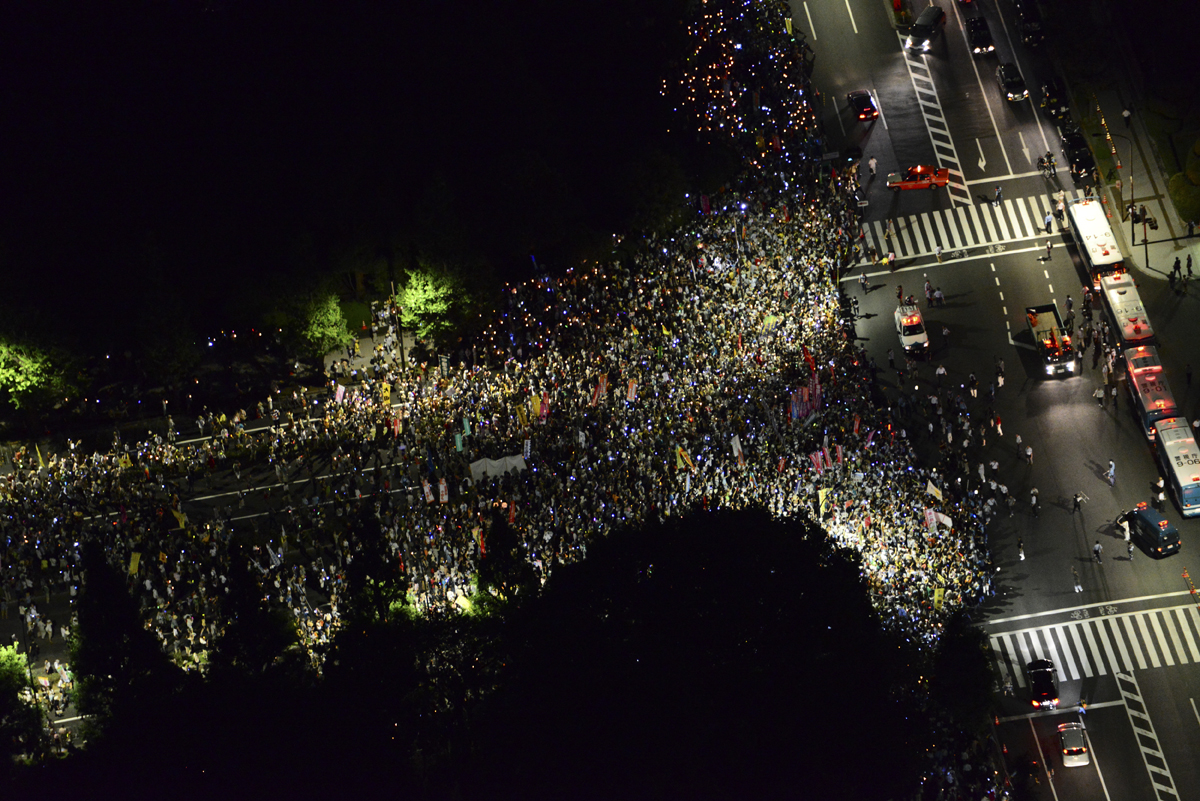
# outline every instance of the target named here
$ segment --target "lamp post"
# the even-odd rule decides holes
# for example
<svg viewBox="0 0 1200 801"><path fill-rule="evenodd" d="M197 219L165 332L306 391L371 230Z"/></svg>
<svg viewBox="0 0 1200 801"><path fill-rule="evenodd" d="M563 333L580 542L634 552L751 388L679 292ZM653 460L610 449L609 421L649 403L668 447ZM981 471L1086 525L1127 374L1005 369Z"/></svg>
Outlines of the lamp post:
<svg viewBox="0 0 1200 801"><path fill-rule="evenodd" d="M1104 134L1097 133L1092 135L1095 137L1105 137L1110 138L1115 137L1123 139L1129 144L1129 157L1130 169L1129 178L1130 200L1130 207L1133 203L1135 198L1134 191L1134 178L1132 168L1132 162L1133 144L1131 139L1124 135L1109 132ZM1133 244L1136 238L1136 233L1134 215L1129 213L1131 225L1131 238L1130 243ZM1123 201L1123 196L1119 198L1123 210L1128 210ZM1114 145L1111 152L1116 156L1116 150ZM1121 167L1118 158L1118 170Z"/></svg>

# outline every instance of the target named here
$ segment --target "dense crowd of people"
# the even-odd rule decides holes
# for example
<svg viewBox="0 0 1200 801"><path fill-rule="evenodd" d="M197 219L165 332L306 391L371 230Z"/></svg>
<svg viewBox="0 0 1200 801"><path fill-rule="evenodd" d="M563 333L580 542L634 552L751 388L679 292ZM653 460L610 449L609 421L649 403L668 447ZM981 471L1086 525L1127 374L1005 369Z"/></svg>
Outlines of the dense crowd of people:
<svg viewBox="0 0 1200 801"><path fill-rule="evenodd" d="M779 516L806 515L822 523L834 543L861 553L864 576L884 621L911 638L932 644L952 611L977 604L992 591L985 525L1000 510L993 482L972 482L972 425L932 468L918 467L910 436L918 418L942 417L948 429L969 418L963 399L939 388L928 404L902 392L895 409L877 381L877 368L853 336L854 319L838 288L844 266L858 259L854 187L774 142L738 139L752 165L742 189L699 199L692 219L673 232L650 237L632 258L537 277L506 289L495 323L475 342L439 364L413 364L400 353L399 309L391 302L376 305L369 359L354 358L355 347L330 361L327 392L281 392L231 416L208 413L197 420L198 438L171 423L165 433L96 454L69 449L4 477L0 487L3 587L29 621L37 621L37 596L79 586L80 542L97 540L139 600L148 626L181 666L200 667L222 630L232 539L244 541L268 603L289 608L315 667L338 624L345 566L364 547L363 536L382 536L408 581L410 601L424 611L469 606L492 526L506 519L542 580L560 564L584 559L589 545L613 530L700 509L766 507ZM379 523L375 535L354 524L365 511ZM247 494L269 510L246 509Z"/></svg>

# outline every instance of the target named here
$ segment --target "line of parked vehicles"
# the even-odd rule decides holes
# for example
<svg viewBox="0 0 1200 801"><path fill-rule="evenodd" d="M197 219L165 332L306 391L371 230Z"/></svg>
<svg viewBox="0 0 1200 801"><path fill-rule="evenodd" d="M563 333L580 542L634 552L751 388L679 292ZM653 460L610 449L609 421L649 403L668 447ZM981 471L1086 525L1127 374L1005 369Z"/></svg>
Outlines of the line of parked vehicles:
<svg viewBox="0 0 1200 801"><path fill-rule="evenodd" d="M1061 146L1069 172L1075 182L1083 180L1095 171L1095 163L1084 133L1071 121L1069 103L1060 80L1051 78L1041 84L1039 106L1059 129ZM935 3L931 3L918 14L904 41L905 49L928 53L946 26L947 13ZM949 181L949 170L935 166L918 165L887 176L887 186L894 191L913 189L934 189L945 187ZM1023 45L1037 48L1044 40L1044 26L1040 12L1034 0L1012 0L1014 8L1014 23ZM1018 65L1013 62L1003 62L996 66L995 78L1001 97L1007 102L1019 103L1030 99L1030 91ZM988 56L996 53L996 47L987 19L980 14L965 12L964 29L969 49L974 56ZM857 90L847 94L847 104L858 121L869 122L879 118L879 109L873 96L868 90ZM974 0L957 0L964 9L975 7Z"/></svg>

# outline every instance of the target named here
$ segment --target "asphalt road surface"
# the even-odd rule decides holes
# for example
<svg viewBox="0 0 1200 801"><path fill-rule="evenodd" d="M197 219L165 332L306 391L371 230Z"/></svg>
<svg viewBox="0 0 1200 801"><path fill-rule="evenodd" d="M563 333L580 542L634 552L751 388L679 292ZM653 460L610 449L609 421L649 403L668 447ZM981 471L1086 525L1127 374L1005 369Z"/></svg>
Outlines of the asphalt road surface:
<svg viewBox="0 0 1200 801"><path fill-rule="evenodd" d="M933 353L906 385L909 397L923 398L937 365L945 365L948 382L961 386L973 372L980 382L979 400L970 401L972 415L985 411L996 357L1005 360L1006 382L997 392L995 407L1003 422L1003 436L989 442L986 459L1000 462L996 476L1020 501L1012 518L1002 515L989 531L1000 593L979 618L992 643L998 670L1014 685L998 734L1011 753L1042 751L1039 764L1056 770L1053 777L1043 771L1045 798L1154 798L1155 787L1174 787L1178 798L1200 799L1200 716L1192 705L1200 696L1200 615L1182 575L1200 541L1200 519L1183 520L1173 505L1166 515L1181 529L1182 553L1157 561L1138 550L1130 561L1114 518L1140 501L1148 501L1159 474L1150 448L1121 386L1116 407L1100 407L1091 394L1103 382L1088 353L1078 374L1048 379L1025 334L1024 306L1052 302L1064 311L1068 294L1079 304L1085 276L1068 236L1057 231L995 245L966 247L940 264L928 253L903 260L895 273L864 264L844 278L843 291L859 300L858 335L882 371L889 398L899 394L897 375L887 370L889 348L903 367L893 316L897 286L920 299ZM1170 292L1164 279L1137 274L1141 293L1157 332L1167 377L1183 410L1196 417L1200 388L1186 386L1183 369L1193 342L1200 341L1200 288L1183 297ZM1056 724L1074 718L1073 705L1083 697L1093 704L1086 720L1095 755L1092 767L1061 769ZM1044 654L1059 666L1064 710L1031 714L1022 666ZM945 306L928 309L922 288L926 278L946 295ZM1031 515L1027 499L1033 486L1040 490L1041 515ZM1071 498L1078 491L1088 496L1080 514L1073 514ZM1115 487L1103 477L1110 458L1117 462ZM1033 448L1033 465L1028 465L1014 437ZM1104 546L1103 562L1092 561L1092 547L1098 539ZM873 288L865 294L858 280L865 271ZM1072 566L1080 578L1082 593L1073 591ZM1003 203L1029 203L1033 194ZM1023 541L1025 560L1017 553L1017 537ZM1153 737L1134 727L1153 725ZM989 203L975 211L993 215ZM1053 244L1047 261L1045 242Z"/></svg>
<svg viewBox="0 0 1200 801"><path fill-rule="evenodd" d="M1049 379L1025 332L1024 306L1055 302L1064 313L1068 294L1079 305L1085 274L1067 234L1043 224L1060 191L1073 198L1084 192L1065 170L1057 129L1038 109L1043 81L1052 76L1044 47L1030 50L1013 34L1013 9L1008 0L976 0L966 9L948 0L936 0L948 16L946 28L927 54L905 54L887 4L865 0L792 0L794 24L816 51L813 81L825 98L824 124L833 152L857 144L863 151L862 180L866 188L863 245L899 257L894 274L865 259L844 278L845 293L859 300L858 336L877 363L893 403L899 391L896 373L887 370L889 348L903 367L893 315L898 287L920 299L933 352L904 391L920 400L941 363L949 381L962 386L973 371L980 383L979 400L969 400L973 416L984 411L997 357L1006 364L1006 384L997 390L995 408L1003 421L1003 437L989 442L986 459L1000 462L996 476L1019 499L1014 516L1001 515L988 534L998 574L998 595L976 618L988 636L1001 682L1011 684L1011 696L1002 697L997 736L1012 758L1026 753L1038 762L1038 797L1048 799L1200 799L1200 610L1182 574L1190 565L1200 574L1200 519L1184 520L1172 504L1165 511L1184 539L1181 554L1156 561L1138 549L1130 560L1114 519L1150 495L1159 472L1121 384L1116 408L1099 406L1092 394L1102 381L1089 352L1077 374ZM1167 379L1182 411L1193 421L1200 413L1200 387L1186 386L1185 365L1200 358L1200 286L1183 296L1171 292L1162 274L1134 273L1156 332ZM1061 708L1044 712L1032 708L1023 665L1044 655L1059 668ZM952 186L946 190L889 192L885 175L916 163L950 167ZM1091 748L1090 766L1063 767L1057 724L1084 719ZM1030 91L1030 100L1013 104L1002 98L994 78L999 62L1016 62ZM968 14L986 17L998 50L993 55L971 56L961 22ZM880 119L861 124L848 112L846 92L870 89L881 109ZM1061 164L1057 177L1042 177L1035 161L1049 149ZM945 306L927 309L922 289L926 278L946 295ZM1033 517L1027 501L1032 487L1040 489L1041 515ZM1072 514L1072 496L1079 491L1088 497L1080 514ZM1116 462L1115 487L1103 477L1110 458ZM865 163L872 155L878 159L877 177L869 179ZM1091 559L1096 540L1105 547L1102 563ZM865 294L857 279L865 272L873 288ZM1033 447L1033 465L1024 460L1023 445ZM1076 710L1081 698L1090 703L1085 715ZM996 185L1002 188L1001 203L992 204ZM1072 567L1082 590L1074 590Z"/></svg>

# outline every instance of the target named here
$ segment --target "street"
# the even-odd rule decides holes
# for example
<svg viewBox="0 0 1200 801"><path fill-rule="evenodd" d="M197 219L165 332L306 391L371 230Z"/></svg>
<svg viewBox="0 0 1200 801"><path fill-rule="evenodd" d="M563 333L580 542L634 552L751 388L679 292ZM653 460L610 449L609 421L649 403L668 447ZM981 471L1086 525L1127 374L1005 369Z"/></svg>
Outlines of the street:
<svg viewBox="0 0 1200 801"><path fill-rule="evenodd" d="M884 5L847 0L843 3L792 2L794 19L818 52L813 78L826 94L826 134L843 149L857 144L863 151L864 254L895 252L898 268L892 273L866 256L843 279L843 290L859 301L858 335L882 371L893 404L903 397L923 409L939 365L965 398L974 427L994 413L1002 419L1002 436L989 431L984 460L998 465L979 486L990 497L990 480L1005 485L1017 504L988 530L1000 591L975 618L987 635L1001 686L1011 685L1012 696L1001 695L996 736L1011 759L1027 754L1039 764L1038 798L1200 798L1200 711L1200 611L1183 575L1200 543L1200 519L1184 520L1169 501L1165 516L1180 529L1182 553L1157 561L1138 548L1130 559L1115 517L1139 502L1151 502L1157 467L1121 379L1116 400L1101 407L1092 394L1104 383L1089 351L1069 376L1049 379L1027 333L1024 307L1053 302L1065 314L1070 295L1078 312L1087 275L1068 233L1055 223L1047 236L1044 221L1059 193L1080 198L1091 180L1072 181L1058 143L1059 129L1038 109L1042 81L1053 76L1045 46L1032 50L1017 41L1008 2L940 3L948 22L928 53L907 54ZM1181 294L1169 288L1161 255L1149 271L1140 245L1129 264L1156 332L1166 377L1183 414L1196 419L1200 393L1184 378L1200 337L1200 304L1194 287ZM886 369L890 353L905 367L892 315L900 291L919 300L930 342L930 357L904 378ZM1058 670L1062 705L1058 710L1032 710L1024 666L1039 656L1051 659ZM886 174L918 163L951 169L948 190L889 192ZM1087 727L1092 763L1087 767L1063 768L1057 724L1081 718ZM994 77L997 63L1016 62L1031 94L1024 103L1002 100ZM962 26L963 16L984 15L997 49L987 57L970 55ZM880 108L880 118L864 124L850 117L844 95L869 88ZM1106 195L1111 223L1127 247L1131 234L1112 195ZM939 447L935 430L906 431L916 449ZM1056 178L1039 174L1036 158L1050 150L1061 167ZM929 309L923 289L926 281L945 295L945 304ZM1200 254L1196 244L1175 242L1165 255ZM995 359L1005 362L1005 385L995 386ZM978 400L965 391L971 373L979 380ZM1117 466L1113 487L1105 477L1110 458ZM1036 517L1028 499L1036 486L1040 502ZM1080 512L1072 513L1075 492L1085 496ZM865 167L872 156L879 161L873 180ZM1092 559L1096 541L1103 546L1102 563ZM858 281L865 272L871 287L865 294ZM1082 698L1090 705L1082 716L1075 707ZM1094 319L1105 319L1098 302Z"/></svg>

